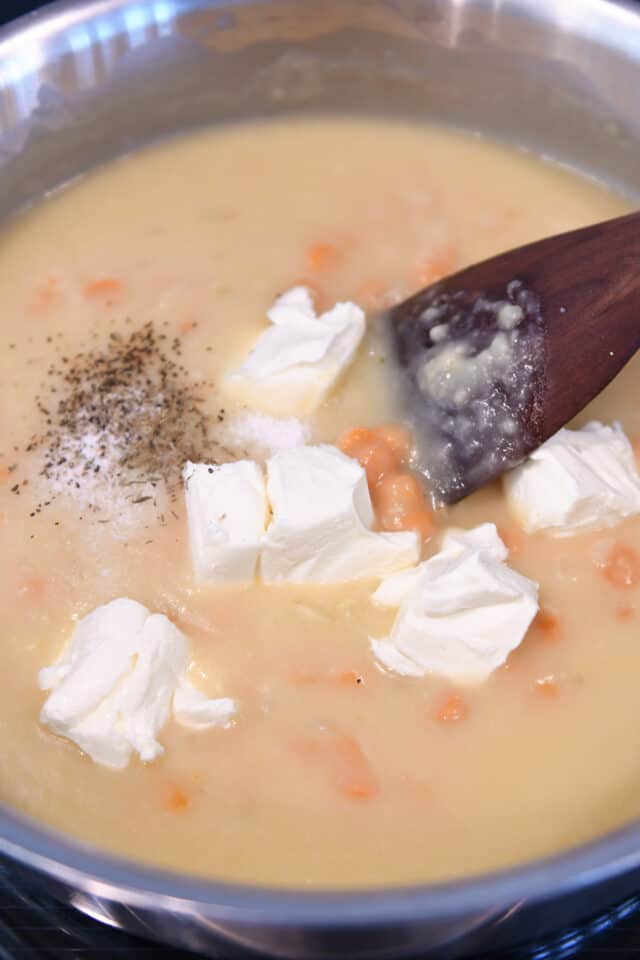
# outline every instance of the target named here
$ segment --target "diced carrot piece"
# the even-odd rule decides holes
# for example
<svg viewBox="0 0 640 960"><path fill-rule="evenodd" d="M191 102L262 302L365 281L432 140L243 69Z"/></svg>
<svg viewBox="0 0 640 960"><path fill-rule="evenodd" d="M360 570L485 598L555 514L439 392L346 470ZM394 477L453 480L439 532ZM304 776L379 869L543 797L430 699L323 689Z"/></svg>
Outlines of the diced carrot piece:
<svg viewBox="0 0 640 960"><path fill-rule="evenodd" d="M433 513L429 508L425 507L424 509L413 512L406 515L402 529L406 531L413 531L417 532L423 541L428 540L433 534L435 526Z"/></svg>
<svg viewBox="0 0 640 960"><path fill-rule="evenodd" d="M320 761L327 765L336 788L341 795L351 800L368 800L376 796L379 791L378 781L359 743L353 736L345 735L322 736L322 737L302 737L294 741L292 745L294 751L304 761Z"/></svg>
<svg viewBox="0 0 640 960"><path fill-rule="evenodd" d="M174 813L184 813L190 806L191 802L188 796L183 790L176 786L171 786L167 792L164 805L167 810Z"/></svg>
<svg viewBox="0 0 640 960"><path fill-rule="evenodd" d="M541 698L547 700L553 700L557 698L560 691L558 681L552 676L547 676L536 680L533 686L534 693Z"/></svg>
<svg viewBox="0 0 640 960"><path fill-rule="evenodd" d="M354 670L348 670L338 673L335 679L338 685L342 687L347 687L347 688L359 686L363 684L363 677Z"/></svg>
<svg viewBox="0 0 640 960"><path fill-rule="evenodd" d="M546 608L541 607L533 621L532 627L544 635L545 639L552 640L558 639L561 632L561 623L559 617Z"/></svg>
<svg viewBox="0 0 640 960"><path fill-rule="evenodd" d="M374 433L372 429L361 427L356 427L348 430L341 434L337 441L337 445L343 452L349 456L354 456L353 451L357 449L362 443L371 441L374 437Z"/></svg>
<svg viewBox="0 0 640 960"><path fill-rule="evenodd" d="M605 579L614 587L623 589L634 588L640 585L640 557L637 552L630 547L622 543L617 543L610 550L601 571Z"/></svg>
<svg viewBox="0 0 640 960"><path fill-rule="evenodd" d="M316 673L310 671L298 670L294 670L289 674L291 683L295 686L315 686L319 684L322 678Z"/></svg>
<svg viewBox="0 0 640 960"><path fill-rule="evenodd" d="M347 798L357 800L369 800L376 796L379 791L378 781L358 741L353 736L341 735L334 739L333 743L337 764L337 781L340 792Z"/></svg>
<svg viewBox="0 0 640 960"><path fill-rule="evenodd" d="M44 313L53 307L59 295L59 279L54 276L49 276L35 288L33 295L28 305L28 309L33 313Z"/></svg>
<svg viewBox="0 0 640 960"><path fill-rule="evenodd" d="M193 317L189 316L184 319L178 326L178 334L181 336L185 336L198 326L197 321Z"/></svg>
<svg viewBox="0 0 640 960"><path fill-rule="evenodd" d="M635 608L631 606L627 606L621 605L616 610L616 620L620 622L626 622L633 618L635 613Z"/></svg>
<svg viewBox="0 0 640 960"><path fill-rule="evenodd" d="M390 423L374 428L373 434L390 448L400 463L406 463L410 458L412 442L410 432L406 427L401 424L396 424Z"/></svg>
<svg viewBox="0 0 640 960"><path fill-rule="evenodd" d="M11 473L8 467L0 467L0 486L4 485L4 484L8 483Z"/></svg>
<svg viewBox="0 0 640 960"><path fill-rule="evenodd" d="M435 718L438 723L446 725L456 724L466 720L469 714L469 707L466 701L458 694L450 694L439 707L435 714Z"/></svg>
<svg viewBox="0 0 640 960"><path fill-rule="evenodd" d="M338 447L346 454L358 460L366 472L369 487L373 488L385 475L396 470L398 465L397 459L391 447L382 439L376 436L375 431L364 428L357 428L342 435L338 441Z"/></svg>
<svg viewBox="0 0 640 960"><path fill-rule="evenodd" d="M306 257L307 268L313 272L324 272L331 269L335 269L340 263L343 257L341 250L337 246L327 243L319 242L311 245L307 248Z"/></svg>
<svg viewBox="0 0 640 960"><path fill-rule="evenodd" d="M380 529L388 531L418 530L424 538L431 535L434 527L433 517L424 492L418 480L411 473L388 473L380 479L373 492L374 507Z"/></svg>
<svg viewBox="0 0 640 960"><path fill-rule="evenodd" d="M84 288L84 294L88 299L103 298L110 298L118 296L123 292L123 284L117 278L111 277L102 277L87 283Z"/></svg>
<svg viewBox="0 0 640 960"><path fill-rule="evenodd" d="M47 592L48 583L45 577L37 575L32 575L24 578L21 582L18 588L19 593L30 600L41 600Z"/></svg>
<svg viewBox="0 0 640 960"><path fill-rule="evenodd" d="M321 673L296 669L290 672L289 676L291 682L294 686L305 687L324 685L329 685L343 687L354 687L363 684L363 677L354 670L346 670L337 672Z"/></svg>

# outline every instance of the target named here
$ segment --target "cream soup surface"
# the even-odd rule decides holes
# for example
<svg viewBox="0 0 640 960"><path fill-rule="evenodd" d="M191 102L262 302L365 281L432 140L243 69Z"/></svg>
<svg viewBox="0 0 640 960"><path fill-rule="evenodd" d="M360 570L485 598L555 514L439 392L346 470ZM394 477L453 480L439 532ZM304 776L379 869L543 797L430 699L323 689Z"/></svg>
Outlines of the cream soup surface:
<svg viewBox="0 0 640 960"><path fill-rule="evenodd" d="M114 332L127 336L150 321L166 344L201 387L213 428L234 413L220 391L221 376L245 356L278 292L307 281L326 305L347 297L374 311L447 272L515 245L622 213L629 204L593 182L496 144L425 126L337 119L271 122L202 132L149 149L89 175L16 219L0 234L0 599L3 615L0 655L0 797L9 805L80 839L147 862L231 880L310 887L400 884L470 874L556 851L626 822L640 813L640 747L637 712L640 598L637 574L618 576L606 562L616 544L640 551L640 520L566 539L523 535L508 514L498 487L483 490L436 521L466 527L493 520L510 548L509 564L539 583L542 613L514 654L485 684L461 691L460 717L442 710L455 688L440 678L411 679L384 673L375 665L367 638L386 634L393 618L369 602L377 581L328 587L199 587L193 582L182 496L166 497L159 483L156 504L110 485L108 475L69 486L40 477L46 446L25 454L30 438L45 431L53 374L83 351L103 349ZM233 728L191 733L170 721L160 735L166 753L152 765L133 760L124 771L109 771L39 725L38 671L58 657L77 617L118 596L128 596L171 617L190 639L194 681L208 694L235 697L240 709ZM395 420L387 359L373 337L367 339L355 363L313 421L313 440L333 442L343 429ZM640 437L636 359L581 418L621 422L633 443ZM347 767L364 767L370 790L344 790Z"/></svg>

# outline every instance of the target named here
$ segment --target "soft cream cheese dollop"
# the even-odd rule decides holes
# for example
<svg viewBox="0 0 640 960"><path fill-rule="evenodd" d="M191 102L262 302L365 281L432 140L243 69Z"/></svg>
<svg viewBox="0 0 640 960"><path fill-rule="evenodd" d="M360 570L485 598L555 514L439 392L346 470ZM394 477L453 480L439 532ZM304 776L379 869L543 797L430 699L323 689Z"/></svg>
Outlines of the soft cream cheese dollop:
<svg viewBox="0 0 640 960"><path fill-rule="evenodd" d="M229 392L255 410L279 416L303 417L315 410L353 360L365 333L365 315L360 307L350 302L339 303L321 315L316 315L311 295L306 287L298 286L278 298L267 314L272 324L258 339L241 366L227 375L225 385Z"/></svg>
<svg viewBox="0 0 640 960"><path fill-rule="evenodd" d="M72 637L57 663L40 671L39 686L50 693L41 710L40 722L75 743L96 762L114 768L125 768L134 752L145 762L153 761L164 751L157 737L173 712L176 720L184 725L199 729L229 725L236 710L234 701L228 698L208 699L187 680L188 646L186 638L166 616L151 613L142 604L127 598L120 598L97 608L78 622Z"/></svg>
<svg viewBox="0 0 640 960"><path fill-rule="evenodd" d="M597 422L591 422L578 430L562 429L531 454L524 463L503 477L508 505L524 529L531 533L545 529L559 537L612 525L627 517L640 513L640 480L631 445L620 425L607 426Z"/></svg>
<svg viewBox="0 0 640 960"><path fill-rule="evenodd" d="M506 565L507 551L493 524L487 523L468 531L449 530L444 536L441 551L412 570L400 573L384 581L373 595L373 601L381 606L399 608L389 638L370 640L374 655L383 666L400 674L419 677L431 673L470 683L482 681L506 660L507 656L522 640L538 608L538 585Z"/></svg>
<svg viewBox="0 0 640 960"><path fill-rule="evenodd" d="M248 582L254 579L257 564L268 516L268 505L264 476L261 467L253 461L244 460L220 465L186 463L183 474L192 559L195 575L200 580L218 583Z"/></svg>
<svg viewBox="0 0 640 960"><path fill-rule="evenodd" d="M267 487L273 515L264 543L261 566L264 582L331 583L383 576L415 564L419 560L420 543L416 532L378 533L373 531L374 516L365 473L360 464L332 445L302 447L280 452L267 461Z"/></svg>

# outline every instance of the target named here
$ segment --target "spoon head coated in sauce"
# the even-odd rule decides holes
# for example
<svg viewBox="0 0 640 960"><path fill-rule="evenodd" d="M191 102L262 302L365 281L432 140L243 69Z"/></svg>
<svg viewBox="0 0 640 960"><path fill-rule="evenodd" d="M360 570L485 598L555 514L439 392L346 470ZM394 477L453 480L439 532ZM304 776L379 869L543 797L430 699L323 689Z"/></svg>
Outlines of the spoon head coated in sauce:
<svg viewBox="0 0 640 960"><path fill-rule="evenodd" d="M513 467L576 415L605 387L640 346L640 214L635 214L533 243L474 265L427 288L392 309L383 319L402 373L402 383L409 419L413 422L421 463L436 503L454 503Z"/></svg>

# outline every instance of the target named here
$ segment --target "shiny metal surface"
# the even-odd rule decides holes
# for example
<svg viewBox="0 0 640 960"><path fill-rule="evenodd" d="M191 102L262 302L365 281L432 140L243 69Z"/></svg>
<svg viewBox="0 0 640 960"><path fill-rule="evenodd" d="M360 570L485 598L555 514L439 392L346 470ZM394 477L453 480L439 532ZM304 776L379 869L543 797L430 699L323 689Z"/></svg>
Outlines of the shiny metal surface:
<svg viewBox="0 0 640 960"><path fill-rule="evenodd" d="M607 0L230 0L79 0L57 3L0 31L0 217L6 217L94 165L152 140L199 124L303 110L339 110L434 118L524 144L640 194L640 8ZM287 957L387 957L432 950L444 958L517 941L596 912L640 887L640 825L636 824L592 844L551 859L490 876L450 884L391 891L316 894L235 887L152 870L100 855L0 809L0 850L21 870L84 912L140 934L227 958L246 948Z"/></svg>

